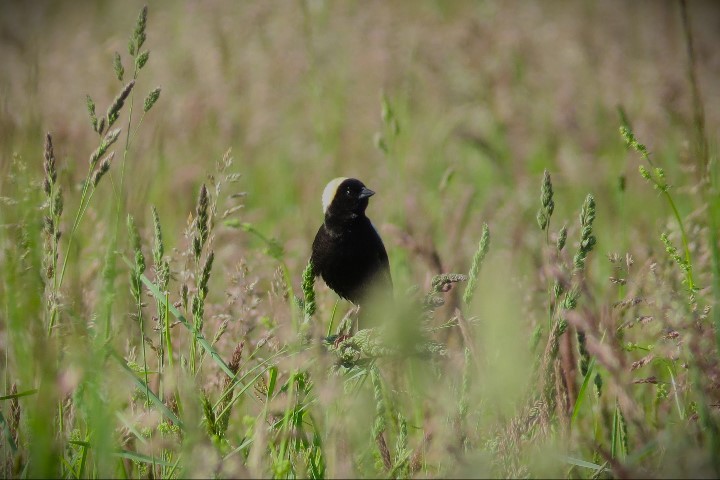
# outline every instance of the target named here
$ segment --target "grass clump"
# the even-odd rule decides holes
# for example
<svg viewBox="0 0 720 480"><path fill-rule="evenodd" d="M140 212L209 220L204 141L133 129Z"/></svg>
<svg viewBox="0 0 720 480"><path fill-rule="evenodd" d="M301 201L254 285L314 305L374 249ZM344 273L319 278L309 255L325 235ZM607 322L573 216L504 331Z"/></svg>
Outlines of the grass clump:
<svg viewBox="0 0 720 480"><path fill-rule="evenodd" d="M343 61L326 66L324 30L315 25L343 12L315 5L304 10L305 36L286 45L290 65L311 75L285 91L293 105L264 103L269 82L252 83L262 73L281 79L274 68L245 69L230 85L241 99L212 109L222 90L197 97L193 131L174 128L186 95L176 72L194 72L166 53L167 39L153 37L153 56L147 48L154 21L144 7L131 30L127 53L115 52L106 64L112 87L85 97L93 144L52 123L42 146L38 126L26 125L34 157L12 156L0 181L0 323L3 389L0 393L0 469L5 477L302 478L371 477L549 477L718 476L718 406L717 249L713 242L717 162L710 141L687 149L703 153L705 174L689 179L671 161L682 148L671 134L650 151L637 140L624 115L620 132L627 148L643 162L639 174L655 188L638 188L631 177L622 181L622 200L613 197L623 154L616 127L600 101L588 133L578 104L570 116L577 129L550 128L527 101L520 116L491 93L510 84L535 96L538 78L525 76L528 46L518 42L512 70L499 72L487 96L466 104L480 75L456 78L447 93L437 87L444 74L427 54L422 36L397 37L398 44L414 46L411 61L430 68L398 84L396 58L389 62L378 118L364 126L363 106L346 97ZM307 254L319 211L305 207L321 179L307 172L326 172L331 158L341 158L345 169L360 157L357 175L379 185L370 206L389 253L396 297L392 303L359 307L377 318L373 328L358 328L358 311L317 282ZM235 54L259 58L285 24L280 16L264 32L263 40L227 50L222 21L214 26L217 71L231 74ZM161 75L173 81L170 115L148 116L168 100L143 77L155 75L150 61L162 60ZM463 22L464 7L435 6L422 14L426 21ZM597 162L592 178L581 177L567 159L576 147ZM238 142L243 176L236 173L231 151L217 149L228 138ZM309 64L295 63L291 43L303 43ZM707 120L693 112L694 144L710 130L697 128ZM488 25L473 17L470 31L491 35ZM540 201L526 186L530 171L540 186ZM465 69L449 55L441 57L454 74ZM667 211L653 210L652 194L662 197ZM436 97L454 108L427 110ZM80 113L67 111L67 125L79 124ZM306 111L302 93L312 94L313 111ZM338 120L352 111L352 130ZM202 78L212 85L214 69Z"/></svg>

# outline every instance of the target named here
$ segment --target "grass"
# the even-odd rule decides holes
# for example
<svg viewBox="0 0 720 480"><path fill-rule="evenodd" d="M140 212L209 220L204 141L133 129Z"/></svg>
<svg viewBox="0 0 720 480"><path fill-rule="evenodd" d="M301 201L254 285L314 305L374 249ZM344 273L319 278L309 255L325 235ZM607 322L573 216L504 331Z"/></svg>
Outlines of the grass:
<svg viewBox="0 0 720 480"><path fill-rule="evenodd" d="M712 67L697 51L717 36L699 18L706 7L625 6L629 17L618 24L629 74L585 65L556 76L547 62L574 62L573 48L585 49L602 62L616 50L603 27L578 40L572 32L609 15L602 3L550 9L552 19L526 6L511 15L499 6L424 1L411 8L403 4L286 4L284 15L269 4L225 5L234 15L222 15L200 4L159 9L100 2L82 11L62 3L32 22L33 7L14 6L28 33L19 33L4 19L0 26L20 54L0 78L0 87L9 92L0 111L0 321L3 388L0 392L0 467L5 477L388 477L519 476L604 478L719 475L718 350L720 346L717 163L715 125L716 82L702 82ZM364 325L353 308L313 278L308 249L321 218L320 193L325 182L338 175L357 175L377 192L368 209L388 248L395 287L394 303L364 306L377 325ZM672 18L667 49L630 61L650 28L640 17ZM656 106L665 85L640 88L647 69L682 93L662 109ZM531 38L506 27L541 19L555 26ZM65 67L58 58L87 72L65 87L78 95L58 95ZM67 38L66 17L85 25L79 39ZM357 50L355 27L375 49ZM430 26L438 36L419 33Z"/></svg>

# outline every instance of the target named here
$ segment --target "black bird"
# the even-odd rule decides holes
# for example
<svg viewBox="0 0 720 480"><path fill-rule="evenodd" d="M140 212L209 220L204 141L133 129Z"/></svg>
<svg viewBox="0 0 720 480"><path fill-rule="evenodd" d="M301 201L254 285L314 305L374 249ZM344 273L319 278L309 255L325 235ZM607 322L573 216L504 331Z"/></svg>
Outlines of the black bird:
<svg viewBox="0 0 720 480"><path fill-rule="evenodd" d="M392 298L392 283L387 252L378 233L365 214L369 199L375 193L357 179L340 177L329 182L322 195L324 222L320 227L313 242L311 259L316 277L320 275L328 286L340 296L359 306L372 294L382 298Z"/></svg>

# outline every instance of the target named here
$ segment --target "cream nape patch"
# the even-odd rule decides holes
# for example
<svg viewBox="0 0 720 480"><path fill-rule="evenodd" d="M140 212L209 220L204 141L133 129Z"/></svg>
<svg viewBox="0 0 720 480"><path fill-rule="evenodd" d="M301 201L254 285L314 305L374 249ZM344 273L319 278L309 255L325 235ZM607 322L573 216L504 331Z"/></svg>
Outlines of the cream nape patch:
<svg viewBox="0 0 720 480"><path fill-rule="evenodd" d="M342 182L348 179L347 177L339 177L330 181L326 186L323 192L322 197L322 201L323 213L326 213L331 203L334 198L338 188Z"/></svg>

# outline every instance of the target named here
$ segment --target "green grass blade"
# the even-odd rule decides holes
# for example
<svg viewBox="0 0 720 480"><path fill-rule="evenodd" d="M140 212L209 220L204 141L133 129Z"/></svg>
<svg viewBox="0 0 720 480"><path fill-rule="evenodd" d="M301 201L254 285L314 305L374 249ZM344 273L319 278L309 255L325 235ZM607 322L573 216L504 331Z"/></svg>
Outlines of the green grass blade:
<svg viewBox="0 0 720 480"><path fill-rule="evenodd" d="M20 397L32 395L38 392L38 389L32 389L26 391L8 395L2 396L0 397L0 401L16 398L20 398Z"/></svg>
<svg viewBox="0 0 720 480"><path fill-rule="evenodd" d="M192 325L176 307L168 302L165 296L146 275L142 274L141 279L144 284L160 304L168 309L178 321L182 324L189 330L196 340L206 351L226 374L232 378L236 377L218 353L201 333L195 332ZM124 259L129 266L133 265L126 259Z"/></svg>
<svg viewBox="0 0 720 480"><path fill-rule="evenodd" d="M571 426L575 425L575 423L585 398L585 394L591 378L594 372L595 358L593 357L589 363L587 372L585 376L581 387L578 394L577 399L574 406L571 419Z"/></svg>
<svg viewBox="0 0 720 480"><path fill-rule="evenodd" d="M148 442L145 438L130 421L123 416L120 412L116 412L116 416L129 432L133 434L137 440L146 445Z"/></svg>
<svg viewBox="0 0 720 480"><path fill-rule="evenodd" d="M558 455L559 459L569 464L598 471L605 470L607 467L590 462L564 455Z"/></svg>
<svg viewBox="0 0 720 480"><path fill-rule="evenodd" d="M14 441L14 440L10 431L10 427L1 411L0 413L0 425L2 429L4 435L7 440L10 447L13 452L17 452L17 446Z"/></svg>
<svg viewBox="0 0 720 480"><path fill-rule="evenodd" d="M269 382L267 394L267 399L269 400L271 399L275 389L278 374L278 370L276 366L274 366L269 369Z"/></svg>
<svg viewBox="0 0 720 480"><path fill-rule="evenodd" d="M619 437L620 436L619 429L618 408L616 403L614 410L612 422L611 443L611 455L612 459L617 457L617 449Z"/></svg>
<svg viewBox="0 0 720 480"><path fill-rule="evenodd" d="M196 332L193 326L175 306L170 303L166 297L146 275L142 274L140 278L145 285L154 297L194 336L196 340L205 350L226 375L235 380L235 385L240 385L243 392L247 392L248 396L255 401L260 401L248 391L247 385L244 385L232 371L220 355L202 334L203 333ZM130 262L126 259L124 259L127 264L131 266Z"/></svg>
<svg viewBox="0 0 720 480"><path fill-rule="evenodd" d="M129 374L137 386L144 392L146 392L150 399L160 410L165 416L182 429L183 428L183 423L164 403L149 387L142 379L138 378L135 372L128 367L124 359L118 354L113 349L109 348L110 355L117 360L125 372Z"/></svg>
<svg viewBox="0 0 720 480"><path fill-rule="evenodd" d="M239 397L248 392L250 386L254 384L262 375L264 375L265 371L262 371L255 376L252 381L243 387L237 394L233 396L228 404L218 414L218 416L224 415L231 407L235 404Z"/></svg>
<svg viewBox="0 0 720 480"><path fill-rule="evenodd" d="M176 466L177 462L173 463L168 462L163 460L139 453L128 450L121 450L115 453L116 456L138 462L146 463L152 465L158 465L172 468Z"/></svg>
<svg viewBox="0 0 720 480"><path fill-rule="evenodd" d="M223 460L226 460L232 456L240 452L252 444L254 440L251 436L245 440L241 445L234 449L230 452L224 457L223 456Z"/></svg>

